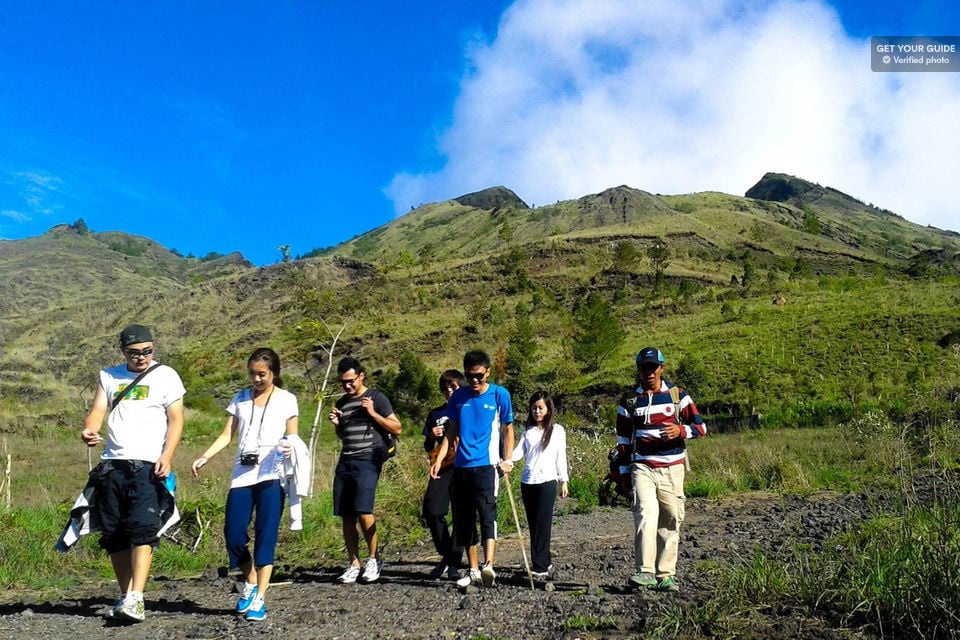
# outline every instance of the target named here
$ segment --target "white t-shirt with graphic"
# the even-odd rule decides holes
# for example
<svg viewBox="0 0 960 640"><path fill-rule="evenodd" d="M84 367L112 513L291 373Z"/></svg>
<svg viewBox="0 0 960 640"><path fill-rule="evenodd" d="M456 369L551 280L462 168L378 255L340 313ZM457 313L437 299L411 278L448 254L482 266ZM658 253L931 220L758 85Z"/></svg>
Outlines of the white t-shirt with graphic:
<svg viewBox="0 0 960 640"><path fill-rule="evenodd" d="M285 435L287 419L298 415L298 405L296 397L290 392L275 386L264 407L254 407L251 390L245 389L235 394L225 411L237 419L238 446L230 484L231 488L250 486L268 480L279 479L279 475L276 471L276 455L279 442ZM257 465L240 465L241 454L257 452L259 461Z"/></svg>
<svg viewBox="0 0 960 640"><path fill-rule="evenodd" d="M100 459L115 459L138 460L155 463L162 454L167 431L167 408L186 394L180 376L169 366L154 363L151 369L135 387L114 407L115 398L141 374L127 370L126 363L100 371L100 384L105 393L111 408L108 413L106 447Z"/></svg>

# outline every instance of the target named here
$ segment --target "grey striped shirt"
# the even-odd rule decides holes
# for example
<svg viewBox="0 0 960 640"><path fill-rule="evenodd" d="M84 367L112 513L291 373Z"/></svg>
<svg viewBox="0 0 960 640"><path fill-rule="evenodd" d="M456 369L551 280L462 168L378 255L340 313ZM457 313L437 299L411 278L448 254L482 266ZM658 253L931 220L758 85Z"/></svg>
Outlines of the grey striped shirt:
<svg viewBox="0 0 960 640"><path fill-rule="evenodd" d="M337 431L342 443L341 455L362 458L372 458L375 450L382 446L382 437L378 431L379 427L369 413L361 407L362 397L370 397L373 401L376 412L385 417L395 413L388 398L380 391L368 388L362 396L356 398L346 393L336 402L336 406L342 413Z"/></svg>

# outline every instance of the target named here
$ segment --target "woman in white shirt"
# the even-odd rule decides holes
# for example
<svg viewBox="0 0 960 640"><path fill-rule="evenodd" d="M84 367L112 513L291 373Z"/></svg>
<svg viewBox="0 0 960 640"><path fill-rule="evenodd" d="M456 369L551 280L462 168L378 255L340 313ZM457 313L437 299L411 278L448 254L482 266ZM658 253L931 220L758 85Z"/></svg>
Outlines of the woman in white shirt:
<svg viewBox="0 0 960 640"><path fill-rule="evenodd" d="M226 506L224 533L231 568L239 568L246 582L236 606L237 613L243 614L247 620L257 621L265 619L265 598L272 572L285 493L281 483L282 457L289 456L291 448L286 438L298 433L298 407L296 397L282 388L279 356L271 348L259 348L248 358L247 367L250 387L236 393L227 408L228 415L223 431L201 456L192 463L193 476L198 476L201 468L215 455L229 444L234 434L238 434L238 444ZM248 529L255 511L257 517L254 526L254 551L252 557L248 548L249 536Z"/></svg>
<svg viewBox="0 0 960 640"><path fill-rule="evenodd" d="M561 425L554 423L555 408L552 398L546 391L538 390L531 396L525 432L511 455L512 461L525 460L521 480L521 493L529 527L533 578L548 579L552 571L550 548L553 512L558 490L563 499L568 495L568 474L565 431Z"/></svg>

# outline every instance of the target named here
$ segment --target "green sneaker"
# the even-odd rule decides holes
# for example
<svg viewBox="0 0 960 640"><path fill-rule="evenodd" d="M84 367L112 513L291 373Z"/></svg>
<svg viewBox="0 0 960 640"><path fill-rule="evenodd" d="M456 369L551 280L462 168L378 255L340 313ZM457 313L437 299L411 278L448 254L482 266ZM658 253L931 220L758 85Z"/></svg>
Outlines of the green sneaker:
<svg viewBox="0 0 960 640"><path fill-rule="evenodd" d="M674 576L668 576L658 580L654 588L658 591L665 592L679 592L680 589Z"/></svg>
<svg viewBox="0 0 960 640"><path fill-rule="evenodd" d="M646 572L641 572L637 571L631 576L628 581L631 586L639 588L650 588L655 587L659 584L656 578L652 573Z"/></svg>

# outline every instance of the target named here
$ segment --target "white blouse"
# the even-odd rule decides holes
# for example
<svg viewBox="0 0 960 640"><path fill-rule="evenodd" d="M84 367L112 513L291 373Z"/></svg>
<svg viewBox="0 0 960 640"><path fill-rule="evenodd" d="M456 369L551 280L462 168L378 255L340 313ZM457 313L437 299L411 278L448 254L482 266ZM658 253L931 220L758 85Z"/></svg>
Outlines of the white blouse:
<svg viewBox="0 0 960 640"><path fill-rule="evenodd" d="M559 424L554 424L550 440L545 450L541 446L541 442L544 431L536 426L530 426L526 428L520 441L516 446L511 456L513 462L524 459L524 467L521 478L522 484L540 484L552 481L568 482L568 472L565 429Z"/></svg>
<svg viewBox="0 0 960 640"><path fill-rule="evenodd" d="M255 485L266 480L279 479L279 474L275 468L279 441L286 434L286 424L288 419L298 415L298 405L296 397L284 389L275 386L265 407L254 407L253 401L249 388L236 393L226 412L235 417L238 423L238 444L230 487L235 488ZM258 464L249 466L240 464L241 453L254 452L258 455Z"/></svg>

